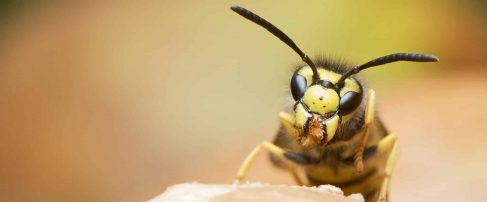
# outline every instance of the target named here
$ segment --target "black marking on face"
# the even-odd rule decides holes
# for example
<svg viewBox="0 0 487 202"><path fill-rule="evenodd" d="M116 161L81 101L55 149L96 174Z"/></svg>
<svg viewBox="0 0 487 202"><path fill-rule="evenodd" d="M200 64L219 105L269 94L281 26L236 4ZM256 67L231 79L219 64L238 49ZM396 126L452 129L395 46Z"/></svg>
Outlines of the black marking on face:
<svg viewBox="0 0 487 202"><path fill-rule="evenodd" d="M333 83L327 80L320 80L318 83L325 88L335 89L335 87Z"/></svg>
<svg viewBox="0 0 487 202"><path fill-rule="evenodd" d="M290 87L291 85L291 92L293 97L296 101L302 98L303 97L307 87L307 82L306 77L303 76L297 73L296 73L292 76Z"/></svg>
<svg viewBox="0 0 487 202"><path fill-rule="evenodd" d="M360 106L362 100L363 94L362 92L358 93L356 92L350 91L346 93L341 97L339 107L340 111L340 115L346 115L352 112L359 106Z"/></svg>

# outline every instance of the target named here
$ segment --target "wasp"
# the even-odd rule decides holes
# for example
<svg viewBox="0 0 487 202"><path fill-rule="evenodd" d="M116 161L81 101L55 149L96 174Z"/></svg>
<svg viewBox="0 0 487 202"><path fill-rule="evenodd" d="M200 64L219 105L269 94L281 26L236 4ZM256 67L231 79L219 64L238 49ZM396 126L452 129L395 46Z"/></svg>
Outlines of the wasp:
<svg viewBox="0 0 487 202"><path fill-rule="evenodd" d="M299 48L285 33L263 18L240 6L232 6L231 10L266 29L296 52L305 63L297 67L291 79L290 88L294 104L292 109L281 111L279 115L281 126L273 142L265 141L259 144L246 158L237 172L236 183L243 180L260 150L264 149L270 152L272 162L279 167L289 170L297 184L314 186L325 184L330 184L340 187L345 194L361 193L366 201L387 201L387 196L390 180L397 158L397 138L394 134L390 134L381 121L375 114L375 91L365 86L354 76L363 70L373 67L400 61L425 62L435 62L440 60L435 56L426 54L402 53L396 53L377 58L363 64L354 66L333 59L321 58L315 62ZM299 175L298 169L305 172Z"/></svg>

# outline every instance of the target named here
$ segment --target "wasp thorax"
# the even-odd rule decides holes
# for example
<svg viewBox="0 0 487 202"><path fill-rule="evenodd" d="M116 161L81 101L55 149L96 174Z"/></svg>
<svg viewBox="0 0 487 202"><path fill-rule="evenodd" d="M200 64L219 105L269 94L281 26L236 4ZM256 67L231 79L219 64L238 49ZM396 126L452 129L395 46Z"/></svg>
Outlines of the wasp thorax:
<svg viewBox="0 0 487 202"><path fill-rule="evenodd" d="M340 102L340 98L337 92L333 89L327 88L320 85L311 85L306 91L303 97L303 102L308 108L312 112L317 113L324 116L328 113L337 111Z"/></svg>

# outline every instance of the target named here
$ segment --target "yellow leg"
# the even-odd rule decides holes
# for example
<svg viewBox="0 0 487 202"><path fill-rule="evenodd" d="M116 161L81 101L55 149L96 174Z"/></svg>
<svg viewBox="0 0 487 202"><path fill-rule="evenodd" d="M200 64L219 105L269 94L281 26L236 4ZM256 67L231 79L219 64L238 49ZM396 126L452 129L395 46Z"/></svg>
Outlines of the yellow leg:
<svg viewBox="0 0 487 202"><path fill-rule="evenodd" d="M296 184L300 186L304 185L304 183L301 179L296 169L297 168L291 167L289 168L294 180L295 180Z"/></svg>
<svg viewBox="0 0 487 202"><path fill-rule="evenodd" d="M386 158L386 162L384 172L384 179L381 185L378 200L376 201L380 202L384 202L387 201L387 195L391 176L397 161L397 137L394 135L390 134L380 141L378 147L378 152Z"/></svg>
<svg viewBox="0 0 487 202"><path fill-rule="evenodd" d="M267 141L265 141L260 144L249 154L241 165L237 173L236 180L235 178L235 183L239 183L240 182L244 179L248 172L257 155L262 148L263 148L285 161L287 160L284 155L285 151L281 148ZM296 181L297 184L302 185L302 182L297 173L294 167L290 167L290 171Z"/></svg>
<svg viewBox="0 0 487 202"><path fill-rule="evenodd" d="M282 111L279 114L279 118L282 124L286 130L292 137L297 138L298 135L296 130L294 127L295 120L294 116L286 112Z"/></svg>
<svg viewBox="0 0 487 202"><path fill-rule="evenodd" d="M359 173L363 172L364 167L363 164L363 156L364 150L366 146L367 141L370 127L373 124L375 111L375 91L373 90L369 90L368 93L368 97L365 109L365 119L364 130L359 147L358 147L354 157L354 162L357 172Z"/></svg>

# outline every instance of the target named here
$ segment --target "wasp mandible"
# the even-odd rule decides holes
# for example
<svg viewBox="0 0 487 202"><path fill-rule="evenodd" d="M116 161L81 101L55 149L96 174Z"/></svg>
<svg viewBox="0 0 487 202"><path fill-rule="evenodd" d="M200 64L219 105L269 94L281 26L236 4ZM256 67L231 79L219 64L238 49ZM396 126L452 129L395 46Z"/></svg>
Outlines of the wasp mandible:
<svg viewBox="0 0 487 202"><path fill-rule="evenodd" d="M291 78L290 86L292 97L294 101L293 110L279 112L281 126L273 142L264 141L255 148L246 158L237 172L236 182L242 181L259 151L264 149L270 152L273 163L279 167L288 169L298 185L313 185L330 184L340 187L346 194L361 193L367 201L386 201L390 178L395 165L397 145L397 137L389 133L375 113L375 94L374 90L366 88L354 75L368 68L400 61L425 62L435 62L439 59L433 55L408 53L396 53L377 58L363 64L355 66L349 65L344 62L326 58L322 58L314 61L307 55L282 31L266 20L246 9L238 6L232 6L231 10L266 29L294 50L301 58L305 64L298 67ZM297 172L297 168L303 169L307 179L303 180Z"/></svg>

